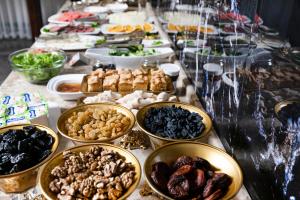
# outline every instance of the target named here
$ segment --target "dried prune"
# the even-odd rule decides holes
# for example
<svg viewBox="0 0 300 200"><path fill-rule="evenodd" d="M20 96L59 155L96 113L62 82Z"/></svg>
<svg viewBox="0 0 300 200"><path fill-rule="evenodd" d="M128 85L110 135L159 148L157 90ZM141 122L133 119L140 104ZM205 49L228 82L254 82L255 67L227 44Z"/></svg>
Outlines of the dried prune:
<svg viewBox="0 0 300 200"><path fill-rule="evenodd" d="M152 166L152 170L151 177L152 181L162 190L164 191L167 190L167 185L169 177L170 170L167 164L163 162L157 162Z"/></svg>
<svg viewBox="0 0 300 200"><path fill-rule="evenodd" d="M147 112L144 119L144 125L147 130L153 133L162 137L170 138L175 139L191 139L196 137L200 135L203 131L205 127L202 121L203 118L198 114L189 111L180 107L172 106L165 106L167 107L155 108L150 108Z"/></svg>
<svg viewBox="0 0 300 200"><path fill-rule="evenodd" d="M196 169L195 173L194 186L197 189L202 188L205 184L206 182L205 173L204 171L200 169Z"/></svg>
<svg viewBox="0 0 300 200"><path fill-rule="evenodd" d="M33 126L27 126L22 129L12 129L7 131L2 135L0 143L0 174L8 174L18 172L29 168L35 165L43 160L51 154L51 148L54 141L53 137L46 132L39 129Z"/></svg>
<svg viewBox="0 0 300 200"><path fill-rule="evenodd" d="M175 199L182 199L205 200L214 200L219 199L226 194L231 183L232 182L232 178L226 174L222 173L215 173L216 168L213 166L206 160L202 158L198 157L194 159L188 156L181 156L175 161L170 169L165 163L161 162L155 163L152 167L151 179L152 179L156 186L158 186L162 191L171 196ZM166 174L170 174L170 170L174 172L169 176L164 175Z"/></svg>
<svg viewBox="0 0 300 200"><path fill-rule="evenodd" d="M170 179L167 185L169 193L175 198L177 199L181 199L186 198L189 194L189 190L190 188L188 179L185 176L181 175L179 176L175 176Z"/></svg>
<svg viewBox="0 0 300 200"><path fill-rule="evenodd" d="M207 184L204 189L203 193L203 197L205 198L209 196L215 191L218 189L222 189L224 190L228 188L232 181L231 177L226 174L222 173L216 173L212 178L208 180Z"/></svg>
<svg viewBox="0 0 300 200"><path fill-rule="evenodd" d="M175 170L179 168L184 165L193 165L193 158L192 158L188 156L182 156L178 158L176 158L178 159L174 162L173 167Z"/></svg>
<svg viewBox="0 0 300 200"><path fill-rule="evenodd" d="M198 169L210 170L214 169L213 168L208 161L202 158L198 157L196 157L196 159L194 161L193 166Z"/></svg>
<svg viewBox="0 0 300 200"><path fill-rule="evenodd" d="M191 165L185 165L181 167L174 172L171 176L172 177L174 176L187 175L187 174L192 172L193 168Z"/></svg>
<svg viewBox="0 0 300 200"><path fill-rule="evenodd" d="M223 196L223 191L220 189L219 189L214 192L209 196L204 199L205 200L214 200L221 199L219 198Z"/></svg>

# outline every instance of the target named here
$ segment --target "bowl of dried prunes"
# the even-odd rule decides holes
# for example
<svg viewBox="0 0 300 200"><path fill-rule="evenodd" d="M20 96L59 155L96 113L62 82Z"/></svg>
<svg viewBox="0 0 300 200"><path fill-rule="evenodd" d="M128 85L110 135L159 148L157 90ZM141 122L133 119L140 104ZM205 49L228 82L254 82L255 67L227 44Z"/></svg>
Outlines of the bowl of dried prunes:
<svg viewBox="0 0 300 200"><path fill-rule="evenodd" d="M164 144L169 142L190 141L205 141L206 137L210 132L212 126L212 122L210 118L204 111L199 108L195 106L183 103L175 102L157 102L145 106L139 110L136 116L137 123L142 130L150 137L152 146L154 149Z"/></svg>
<svg viewBox="0 0 300 200"><path fill-rule="evenodd" d="M170 200L177 199L193 199L214 200L221 199L225 200L233 198L239 191L243 183L243 177L242 172L239 166L233 158L223 150L207 144L190 141L185 142L176 142L167 144L153 151L147 158L144 164L144 172L147 182L154 191L166 199Z"/></svg>
<svg viewBox="0 0 300 200"><path fill-rule="evenodd" d="M39 167L46 163L50 159L57 149L59 142L58 135L51 129L45 126L36 124L32 125L28 124L7 126L0 129L0 190L9 193L22 192L36 185L37 174Z"/></svg>

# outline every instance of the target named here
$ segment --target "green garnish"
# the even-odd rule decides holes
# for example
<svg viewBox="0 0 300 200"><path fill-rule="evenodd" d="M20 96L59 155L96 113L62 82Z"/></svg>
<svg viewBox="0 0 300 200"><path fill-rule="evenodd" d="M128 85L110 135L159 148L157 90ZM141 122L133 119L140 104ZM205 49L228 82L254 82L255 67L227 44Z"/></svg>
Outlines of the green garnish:
<svg viewBox="0 0 300 200"><path fill-rule="evenodd" d="M96 45L100 45L106 43L106 39L100 39L96 41Z"/></svg>
<svg viewBox="0 0 300 200"><path fill-rule="evenodd" d="M144 50L143 46L141 45L132 45L128 47L126 48L128 49L112 49L109 53L109 55L116 56L148 56L155 55L156 53L155 49L150 49Z"/></svg>
<svg viewBox="0 0 300 200"><path fill-rule="evenodd" d="M95 28L99 26L100 25L96 22L93 22L91 25L91 27Z"/></svg>
<svg viewBox="0 0 300 200"><path fill-rule="evenodd" d="M43 28L43 31L46 32L50 32L50 29L46 28Z"/></svg>
<svg viewBox="0 0 300 200"><path fill-rule="evenodd" d="M186 42L188 46L194 46L194 41L193 40L189 40Z"/></svg>
<svg viewBox="0 0 300 200"><path fill-rule="evenodd" d="M163 42L159 40L160 41L153 41L152 45L154 46L158 46L163 44Z"/></svg>

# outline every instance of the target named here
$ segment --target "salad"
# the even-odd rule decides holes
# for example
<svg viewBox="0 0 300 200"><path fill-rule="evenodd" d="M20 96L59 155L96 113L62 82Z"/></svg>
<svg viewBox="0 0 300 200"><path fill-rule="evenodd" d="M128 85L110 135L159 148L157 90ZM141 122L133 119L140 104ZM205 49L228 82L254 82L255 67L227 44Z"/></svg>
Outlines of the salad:
<svg viewBox="0 0 300 200"><path fill-rule="evenodd" d="M28 49L30 50L24 49L26 50L21 50L14 53L10 56L10 62L13 68L17 71L21 72L25 77L28 81L35 83L39 83L47 81L51 78L59 73L64 64L66 60L66 57L63 51L48 51L41 49Z"/></svg>
<svg viewBox="0 0 300 200"><path fill-rule="evenodd" d="M112 49L109 53L109 55L114 56L149 56L154 55L158 52L155 51L155 49L147 49L145 50L142 45L132 45L128 47L123 49Z"/></svg>

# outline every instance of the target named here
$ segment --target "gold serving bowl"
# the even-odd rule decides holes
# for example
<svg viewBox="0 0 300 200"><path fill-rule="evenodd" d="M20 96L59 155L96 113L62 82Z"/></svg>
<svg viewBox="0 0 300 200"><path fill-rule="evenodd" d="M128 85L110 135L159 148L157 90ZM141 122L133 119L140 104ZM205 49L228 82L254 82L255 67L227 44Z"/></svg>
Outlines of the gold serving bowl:
<svg viewBox="0 0 300 200"><path fill-rule="evenodd" d="M78 144L91 143L101 143L105 142L107 143L111 143L116 139L130 132L135 124L135 117L133 113L128 109L120 105L109 103L94 103L90 104L85 104L77 106L66 111L60 116L57 122L57 128L60 134L64 137L69 139ZM106 110L111 109L115 110L119 113L123 114L130 119L130 124L126 130L122 133L113 137L103 139L93 140L75 138L68 135L68 132L65 127L65 123L69 117L71 117L73 112L80 112L84 111L89 108L97 108L102 110Z"/></svg>
<svg viewBox="0 0 300 200"><path fill-rule="evenodd" d="M132 194L137 187L140 181L141 177L141 167L137 158L130 152L129 151L115 145L104 143L96 143L92 144L87 144L70 148L64 151L78 152L77 153L81 152L85 152L89 150L92 146L99 146L105 149L112 150L119 153L119 154L125 158L126 158L126 162L131 162L134 167L135 167L135 171L136 173L134 178L135 180L133 184L130 187L119 199L125 199L131 194ZM57 199L56 194L50 191L49 186L49 184L53 179L51 175L51 172L54 167L61 164L63 161L63 152L59 152L61 153L56 154L41 170L38 177L39 181L39 185L41 189L43 195L49 200Z"/></svg>
<svg viewBox="0 0 300 200"><path fill-rule="evenodd" d="M215 171L225 173L231 177L233 181L229 187L228 191L222 199L225 200L233 198L237 194L241 187L243 183L243 177L242 172L239 166L235 160L228 154L224 151L216 147L207 144L188 141L189 142L182 142L170 143L163 146L153 151L147 158L144 164L144 172L146 179L151 188L157 193L167 199L172 200L172 198L166 194L162 193L153 183L151 178L152 166L154 164L157 162L162 161L169 165L173 163L177 158L184 155L189 156L193 158L198 157L205 159L213 166L219 170Z"/></svg>
<svg viewBox="0 0 300 200"><path fill-rule="evenodd" d="M199 108L195 106L184 103L174 102L157 102L145 106L139 110L136 116L138 126L150 137L152 146L154 149L165 144L170 142L191 141L200 141L205 142L211 130L212 126L212 122L210 118L204 111ZM144 126L144 119L146 114L150 108L159 108L169 106L173 106L180 107L189 111L192 112L199 114L203 119L202 119L205 126L205 128L201 134L197 137L190 139L175 139L162 137L148 131Z"/></svg>
<svg viewBox="0 0 300 200"><path fill-rule="evenodd" d="M54 138L54 143L52 146L52 153L45 159L41 162L34 166L25 170L19 172L6 175L0 175L0 190L7 193L13 193L22 192L36 185L37 174L39 167L46 163L53 155L55 152L59 144L59 138L57 134L51 129L45 126L37 124L22 124L18 125L6 126L2 128L0 128L0 134L2 134L7 131L11 129L21 129L25 126L31 125L36 127L47 132L49 134Z"/></svg>
<svg viewBox="0 0 300 200"><path fill-rule="evenodd" d="M280 102L275 105L274 110L277 117L278 118L279 118L279 114L278 116L280 110L284 107L288 105L289 104L296 103L300 103L300 102L299 98L298 100L285 100Z"/></svg>

